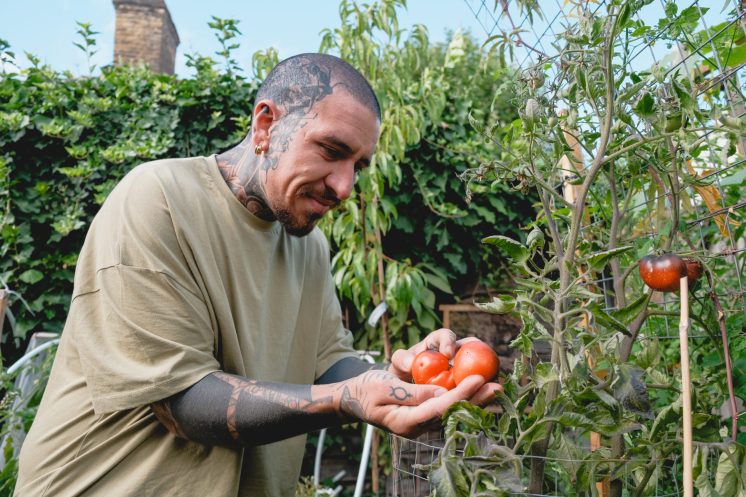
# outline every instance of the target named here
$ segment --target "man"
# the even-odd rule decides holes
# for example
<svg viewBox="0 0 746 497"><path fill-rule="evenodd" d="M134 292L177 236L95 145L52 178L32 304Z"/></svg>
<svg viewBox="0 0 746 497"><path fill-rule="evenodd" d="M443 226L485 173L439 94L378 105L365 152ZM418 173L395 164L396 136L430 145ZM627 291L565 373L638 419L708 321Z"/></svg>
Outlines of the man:
<svg viewBox="0 0 746 497"><path fill-rule="evenodd" d="M342 326L341 314L330 272L328 247L315 222L352 192L355 174L369 163L379 136L380 112L375 95L363 77L342 60L327 55L305 54L285 60L273 70L257 94L250 133L240 145L218 156L159 161L138 166L115 188L93 221L78 262L71 308L45 395L21 453L17 496L292 496L300 468L305 438L299 435L333 424L361 420L410 437L427 429L453 401L466 399L485 404L499 386L474 376L451 391L408 383L413 355L430 346L452 356L458 344L450 330L437 330L409 351L396 351L391 364L374 368L355 357L350 334Z"/></svg>

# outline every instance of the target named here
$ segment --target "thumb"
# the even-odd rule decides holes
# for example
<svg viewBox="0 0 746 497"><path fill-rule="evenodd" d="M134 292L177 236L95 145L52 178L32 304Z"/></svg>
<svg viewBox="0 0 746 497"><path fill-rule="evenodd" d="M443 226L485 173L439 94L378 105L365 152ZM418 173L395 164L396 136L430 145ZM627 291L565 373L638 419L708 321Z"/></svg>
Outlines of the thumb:
<svg viewBox="0 0 746 497"><path fill-rule="evenodd" d="M413 352L403 349L398 349L392 354L391 365L393 368L393 373L402 378L406 379L410 379L412 366L415 356Z"/></svg>

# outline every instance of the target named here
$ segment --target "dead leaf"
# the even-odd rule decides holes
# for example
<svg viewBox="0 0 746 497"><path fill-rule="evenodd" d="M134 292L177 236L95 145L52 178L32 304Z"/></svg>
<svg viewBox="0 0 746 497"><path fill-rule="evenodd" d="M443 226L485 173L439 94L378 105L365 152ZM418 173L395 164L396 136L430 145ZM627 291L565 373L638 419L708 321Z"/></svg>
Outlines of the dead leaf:
<svg viewBox="0 0 746 497"><path fill-rule="evenodd" d="M722 197L717 187L713 185L701 186L693 185L694 189L702 198L710 213L721 211L723 208L722 201ZM721 233L725 237L729 236L728 224L736 227L740 225L740 222L732 219L724 214L716 214L713 218ZM711 170L705 170L701 174L696 172L692 166L690 159L686 164L690 174L697 178L705 178L716 171Z"/></svg>

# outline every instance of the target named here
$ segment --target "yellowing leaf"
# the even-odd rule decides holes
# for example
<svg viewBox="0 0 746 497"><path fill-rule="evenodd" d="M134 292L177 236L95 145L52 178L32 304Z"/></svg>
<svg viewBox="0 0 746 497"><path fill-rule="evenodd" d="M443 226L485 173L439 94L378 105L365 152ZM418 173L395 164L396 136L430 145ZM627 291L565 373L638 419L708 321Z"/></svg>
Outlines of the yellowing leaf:
<svg viewBox="0 0 746 497"><path fill-rule="evenodd" d="M718 189L713 185L701 186L693 185L694 189L702 198L710 213L714 213L723 210L722 198ZM724 214L716 214L713 218L721 233L725 237L729 237L728 223L734 227L740 226L740 222L732 219ZM700 174L695 171L691 164L691 161L687 161L687 167L691 175L700 178L704 178L714 173L712 170L707 170Z"/></svg>

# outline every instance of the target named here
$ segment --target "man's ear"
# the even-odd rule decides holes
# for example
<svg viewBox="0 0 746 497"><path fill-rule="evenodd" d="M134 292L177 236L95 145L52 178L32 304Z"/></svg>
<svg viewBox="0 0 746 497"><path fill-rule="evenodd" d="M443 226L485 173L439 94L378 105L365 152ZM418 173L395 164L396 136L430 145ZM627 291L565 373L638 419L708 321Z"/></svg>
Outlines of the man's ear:
<svg viewBox="0 0 746 497"><path fill-rule="evenodd" d="M273 126L279 120L279 107L271 100L262 100L256 104L253 114L252 130L253 144L256 147L257 146L266 151L269 147L271 130Z"/></svg>

